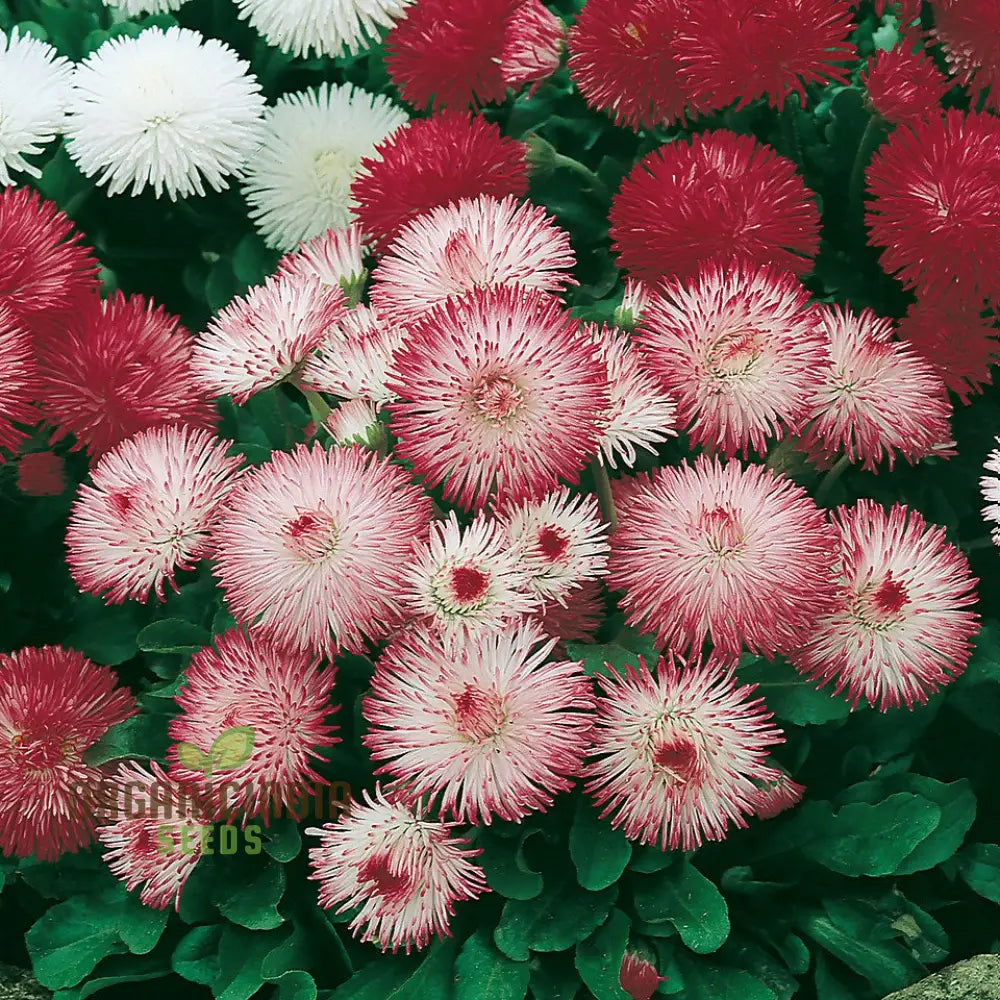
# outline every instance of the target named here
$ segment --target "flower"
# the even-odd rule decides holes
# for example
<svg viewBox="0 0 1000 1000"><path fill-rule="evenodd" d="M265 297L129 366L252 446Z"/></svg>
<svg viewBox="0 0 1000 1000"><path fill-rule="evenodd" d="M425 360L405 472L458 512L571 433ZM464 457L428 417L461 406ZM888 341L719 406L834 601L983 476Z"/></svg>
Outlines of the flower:
<svg viewBox="0 0 1000 1000"><path fill-rule="evenodd" d="M571 78L589 107L609 112L616 124L636 129L667 125L683 117L690 98L680 85L674 40L686 13L675 0L587 0L569 34L569 67Z"/></svg>
<svg viewBox="0 0 1000 1000"><path fill-rule="evenodd" d="M429 820L419 804L406 804L377 785L374 794L364 791L364 802L357 802L337 823L306 829L306 834L320 838L320 845L309 848L310 879L319 882L319 905L326 910L336 906L339 913L358 908L349 926L353 934L363 942L374 941L382 951L425 947L432 936L445 937L456 902L474 898L488 890L483 870L471 860L482 852L471 847L468 840L451 834L457 824Z"/></svg>
<svg viewBox="0 0 1000 1000"><path fill-rule="evenodd" d="M32 426L38 422L38 414L32 402L38 393L38 374L30 337L15 325L10 313L0 303L0 371L3 375L0 385L0 465L4 461L3 450L14 451L29 434L17 424Z"/></svg>
<svg viewBox="0 0 1000 1000"><path fill-rule="evenodd" d="M162 602L166 582L176 590L175 572L190 570L211 551L210 531L222 515L221 504L235 483L243 455L226 456L232 441L218 440L211 431L183 426L156 427L128 439L103 456L91 470L92 485L82 484L70 512L66 538L70 572L81 591L102 595L108 603L120 603L129 598L145 602L153 591Z"/></svg>
<svg viewBox="0 0 1000 1000"><path fill-rule="evenodd" d="M758 790L753 812L757 819L764 820L771 819L797 805L804 795L805 787L793 781L788 774L778 767L775 767L776 777L772 780L761 780L756 782Z"/></svg>
<svg viewBox="0 0 1000 1000"><path fill-rule="evenodd" d="M965 113L954 109L908 128L898 128L874 154L866 176L871 195L867 215L871 243L882 248L881 265L906 285L924 294L956 291L968 300L1000 299L1000 271L988 265L1000 237L1000 119L985 113Z"/></svg>
<svg viewBox="0 0 1000 1000"><path fill-rule="evenodd" d="M978 629L978 615L969 609L976 603L975 583L964 555L946 541L945 529L928 525L920 514L898 503L888 511L872 500L862 499L852 508L840 507L831 515L839 533L838 599L834 608L816 619L804 644L790 658L799 671L823 685L832 682L837 695L844 690L854 706L862 699L884 711L890 707L925 703L929 696L964 670Z"/></svg>
<svg viewBox="0 0 1000 1000"><path fill-rule="evenodd" d="M831 360L823 371L823 382L816 392L808 429L801 443L816 459L829 461L842 452L852 462L860 462L871 471L884 458L891 469L898 451L911 464L931 454L949 455L951 406L943 383L930 365L902 344L891 340L892 324L867 309L856 315L841 307L823 307L818 314L822 328L829 342Z"/></svg>
<svg viewBox="0 0 1000 1000"><path fill-rule="evenodd" d="M537 620L542 631L547 635L558 637L560 641L553 650L553 655L558 658L567 658L567 653L564 644L568 642L592 643L606 615L605 603L601 584L596 580L586 580L568 594L564 604L549 602L541 612L537 612L530 616Z"/></svg>
<svg viewBox="0 0 1000 1000"><path fill-rule="evenodd" d="M76 68L65 127L70 155L85 176L93 177L113 195L129 190L133 197L150 186L159 198L165 191L170 199L205 194L205 183L216 192L225 189L228 175L239 174L261 140L260 119L264 103L257 80L248 73L249 67L228 45L187 28L148 28L135 37L121 35L109 38Z"/></svg>
<svg viewBox="0 0 1000 1000"><path fill-rule="evenodd" d="M991 452L984 465L986 472L997 474L983 476L980 481L983 497L988 502L983 511L984 519L988 522L993 522L992 537L995 544L1000 546L1000 447ZM1000 444L1000 438L996 438L998 444Z"/></svg>
<svg viewBox="0 0 1000 1000"><path fill-rule="evenodd" d="M0 106L4 109L0 124L0 184L7 186L13 183L11 172L23 172L37 178L41 176L41 169L24 158L36 155L61 132L69 93L73 65L50 45L28 35L21 35L16 25L8 35L0 30Z"/></svg>
<svg viewBox="0 0 1000 1000"><path fill-rule="evenodd" d="M737 657L743 647L767 655L800 645L803 631L831 604L836 540L821 511L801 487L759 465L744 466L735 460L724 463L702 456L692 465L659 468L622 485L616 497L620 527L611 537L608 588L626 592L620 603L629 621L656 635L656 644L681 652L698 651L705 639L710 638L719 656Z"/></svg>
<svg viewBox="0 0 1000 1000"><path fill-rule="evenodd" d="M149 761L148 769L134 762L120 764L114 776L115 800L110 821L97 829L97 835L105 850L104 858L113 874L126 884L127 891L133 891L141 885L140 902L154 909L165 909L173 903L175 910L179 910L180 898L184 885L201 856L202 833L211 825L198 808L192 788L172 781L156 761Z"/></svg>
<svg viewBox="0 0 1000 1000"><path fill-rule="evenodd" d="M363 159L375 156L376 146L408 120L405 112L385 96L373 94L349 84L325 84L312 89L282 96L265 114L262 145L247 168L243 187L253 221L269 246L291 251L300 241L323 234L329 229L347 226L355 218L351 187Z"/></svg>
<svg viewBox="0 0 1000 1000"><path fill-rule="evenodd" d="M626 276L625 281L622 301L614 315L614 325L630 332L640 323L649 305L652 293L650 286L630 276Z"/></svg>
<svg viewBox="0 0 1000 1000"><path fill-rule="evenodd" d="M505 512L503 518L511 547L521 567L529 574L528 587L544 602L553 601L564 605L571 593L585 581L596 579L606 572L609 548L607 536L608 528L603 522L597 500L591 495L574 495L564 488L549 494L541 500L527 501Z"/></svg>
<svg viewBox="0 0 1000 1000"><path fill-rule="evenodd" d="M622 990L634 1000L650 1000L661 982L666 981L668 977L663 977L659 975L655 965L638 953L633 951L626 951L623 956L619 972L619 984Z"/></svg>
<svg viewBox="0 0 1000 1000"><path fill-rule="evenodd" d="M476 0L472 2L457 0L420 0L408 8L403 18L395 24L386 39L386 67L393 83L407 102L416 108L435 107L464 108L472 104L496 103L504 99L506 91L501 65L506 23L516 9L518 0Z"/></svg>
<svg viewBox="0 0 1000 1000"><path fill-rule="evenodd" d="M512 195L500 200L488 194L436 207L408 223L394 239L373 274L372 302L389 322L410 323L438 304L476 289L512 285L558 294L576 282L571 273L576 260L567 235L542 208L529 203L519 204Z"/></svg>
<svg viewBox="0 0 1000 1000"><path fill-rule="evenodd" d="M39 399L43 417L56 428L55 439L73 434L76 448L85 448L92 458L99 457L127 438L143 430L172 423L184 423L196 427L214 427L217 419L214 407L194 376L192 338L176 317L138 295L126 298L119 291L103 301L95 295L79 301L75 313L50 334L37 340L40 376Z"/></svg>
<svg viewBox="0 0 1000 1000"><path fill-rule="evenodd" d="M97 262L89 249L81 245L81 235L76 232L71 221L54 203L42 200L36 192L26 187L0 190L0 305L9 310L17 322L29 332L36 332L40 325L62 322L73 313L78 300L98 289Z"/></svg>
<svg viewBox="0 0 1000 1000"><path fill-rule="evenodd" d="M534 623L452 641L413 631L392 643L377 663L370 694L363 700L362 714L371 727L363 740L381 766L376 773L398 777L408 796L440 798L440 808L461 821L490 824L494 818L515 821L551 805L555 794L571 788L588 746L593 698L591 683L579 663L546 663L556 640L547 640Z"/></svg>
<svg viewBox="0 0 1000 1000"><path fill-rule="evenodd" d="M798 434L810 414L813 397L821 382L821 371L828 357L826 343L809 300L809 293L795 277L774 267L735 264L725 270L714 263L702 266L694 280L665 282L650 298L637 338L647 366L677 401L679 422L687 427L691 443L719 450L728 457L751 449L764 454L770 439L781 438L787 430Z"/></svg>
<svg viewBox="0 0 1000 1000"><path fill-rule="evenodd" d="M95 799L102 780L102 771L83 762L83 752L99 741L111 727L137 713L136 701L127 689L117 687L113 670L93 663L81 653L57 645L0 653L0 848L5 856L34 857L40 861L54 861L64 853L77 851L91 844L95 828Z"/></svg>
<svg viewBox="0 0 1000 1000"><path fill-rule="evenodd" d="M194 350L193 367L199 382L207 390L219 395L230 394L241 405L254 394L278 384L298 369L323 339L329 326L346 316L346 306L342 290L306 273L292 274L279 272L228 305L210 323L207 330L200 336Z"/></svg>
<svg viewBox="0 0 1000 1000"><path fill-rule="evenodd" d="M916 124L941 114L940 103L951 85L923 50L913 50L905 47L879 51L868 62L860 80L868 91L868 98L877 113L893 124Z"/></svg>
<svg viewBox="0 0 1000 1000"><path fill-rule="evenodd" d="M168 13L178 10L188 0L103 0L104 6L119 10L129 17L135 17L147 14L161 14Z"/></svg>
<svg viewBox="0 0 1000 1000"><path fill-rule="evenodd" d="M501 199L508 194L521 197L528 191L525 143L502 136L498 126L480 117L452 111L409 122L378 145L373 155L363 158L351 190L357 206L355 211L363 232L374 239L378 250L384 251L395 235L407 222L437 206L485 193Z"/></svg>
<svg viewBox="0 0 1000 1000"><path fill-rule="evenodd" d="M559 68L566 39L565 24L539 0L522 0L513 11L507 21L501 54L501 72L505 85L515 90L527 83L532 84L531 93L540 82L548 78Z"/></svg>
<svg viewBox="0 0 1000 1000"><path fill-rule="evenodd" d="M789 93L797 93L801 107L806 105L806 84L848 83L848 69L855 56L855 47L847 40L855 25L847 0L772 0L764 6L753 0L719 0L711 4L688 3L674 39L683 88L700 105L718 109L738 100L738 108L766 95L769 105L781 109Z"/></svg>
<svg viewBox="0 0 1000 1000"><path fill-rule="evenodd" d="M311 654L283 648L261 637L233 628L215 639L215 648L205 647L194 654L185 672L185 683L175 698L182 712L169 721L168 733L177 742L169 752L172 776L184 782L205 784L212 812L224 819L234 810L247 819L278 817L283 809L296 810L314 786L329 784L312 766L321 759L319 751L340 741L335 727L324 720L338 709L330 704L336 671L331 667L318 668L318 662ZM215 767L213 749L226 731L246 728L253 736L248 755ZM185 743L200 750L207 767L194 770L191 758L181 750Z"/></svg>
<svg viewBox="0 0 1000 1000"><path fill-rule="evenodd" d="M974 93L989 90L989 106L996 110L1000 104L1000 61L997 56L997 48L1000 37L1000 18L997 7L989 0L937 0L934 4L934 34L941 45L950 69L962 84L970 87Z"/></svg>
<svg viewBox="0 0 1000 1000"><path fill-rule="evenodd" d="M596 450L604 430L609 398L607 371L593 345L586 342L556 300L542 292L502 286L494 289L475 289L460 300L450 300L428 312L408 330L409 339L394 357L395 380L389 383L401 400L388 404L394 432L399 440L396 450L432 488L443 483L444 499L467 509L482 507L491 496L510 502L537 497L558 486L560 478L575 483L582 468Z"/></svg>
<svg viewBox="0 0 1000 1000"><path fill-rule="evenodd" d="M23 454L18 461L18 488L23 494L36 497L61 495L66 490L66 479L63 459L54 452L48 450Z"/></svg>
<svg viewBox="0 0 1000 1000"><path fill-rule="evenodd" d="M375 447L384 434L384 428L378 418L378 412L374 405L366 399L352 399L342 403L332 411L324 424L337 444L342 445L359 444L366 447Z"/></svg>
<svg viewBox="0 0 1000 1000"><path fill-rule="evenodd" d="M419 542L426 538L431 514L430 500L411 481L403 469L362 448L308 449L302 444L292 454L275 452L269 462L249 473L227 503L226 515L214 530L216 573L233 616L283 646L333 656L339 647L351 652L362 652L366 638L379 639L405 620L406 569Z"/></svg>
<svg viewBox="0 0 1000 1000"><path fill-rule="evenodd" d="M277 271L294 277L305 274L319 279L323 284L340 287L348 299L358 301L366 274L364 266L360 227L355 223L343 228L333 228L300 244L295 250L285 254L279 262Z"/></svg>
<svg viewBox="0 0 1000 1000"><path fill-rule="evenodd" d="M237 0L240 18L246 20L269 44L297 57L305 57L314 52L316 57L337 57L347 53L354 54L377 43L380 38L380 29L391 27L412 0L261 0Z"/></svg>
<svg viewBox="0 0 1000 1000"><path fill-rule="evenodd" d="M597 675L602 695L598 700L591 761L584 767L585 787L615 829L622 827L627 838L673 850L695 850L703 841L722 840L730 824L744 828L758 798L757 781L774 779L778 773L766 765L768 748L784 740L760 696L752 700L757 685L737 683L732 667L724 668L717 659L680 661L670 653L650 671L641 656L621 674L609 666L607 675Z"/></svg>
<svg viewBox="0 0 1000 1000"><path fill-rule="evenodd" d="M408 601L414 617L419 617L429 629L449 636L500 629L516 618L535 609L540 602L530 590L530 576L513 549L501 522L478 516L467 529L461 530L454 512L450 512L448 521L433 524L428 540L412 555L412 566L404 572L410 588Z"/></svg>
<svg viewBox="0 0 1000 1000"><path fill-rule="evenodd" d="M722 131L697 134L688 142L676 141L658 148L638 162L623 182L611 205L611 233L620 264L640 279L652 281L662 276L683 280L693 278L701 264L716 263L723 267L740 260L750 265L774 264L795 274L807 271L819 246L819 213L793 163L748 136Z"/></svg>

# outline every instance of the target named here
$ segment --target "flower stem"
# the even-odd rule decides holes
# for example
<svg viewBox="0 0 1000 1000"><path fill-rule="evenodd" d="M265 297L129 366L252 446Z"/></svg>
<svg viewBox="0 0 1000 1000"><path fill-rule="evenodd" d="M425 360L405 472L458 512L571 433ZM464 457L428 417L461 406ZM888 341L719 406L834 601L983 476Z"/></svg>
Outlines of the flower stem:
<svg viewBox="0 0 1000 1000"><path fill-rule="evenodd" d="M825 505L828 496L834 486L851 463L849 456L845 454L841 456L833 466L826 474L817 489L815 497L817 504L821 506Z"/></svg>
<svg viewBox="0 0 1000 1000"><path fill-rule="evenodd" d="M598 458L592 462L592 472L595 484L596 493L604 519L609 524L611 533L618 529L618 520L612 493L610 481L606 467Z"/></svg>

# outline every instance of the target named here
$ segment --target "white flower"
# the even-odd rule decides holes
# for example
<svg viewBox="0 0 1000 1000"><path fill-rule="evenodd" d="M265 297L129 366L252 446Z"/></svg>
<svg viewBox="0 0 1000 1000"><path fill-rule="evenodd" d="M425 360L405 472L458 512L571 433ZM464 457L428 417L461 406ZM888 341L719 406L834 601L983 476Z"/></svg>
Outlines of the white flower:
<svg viewBox="0 0 1000 1000"><path fill-rule="evenodd" d="M354 204L350 189L362 158L373 155L376 145L408 120L405 112L384 96L374 95L353 85L327 85L284 96L266 113L264 145L254 158L245 178L245 194L251 207L250 214L269 246L290 251L302 241L331 229L347 226L353 219Z"/></svg>
<svg viewBox="0 0 1000 1000"><path fill-rule="evenodd" d="M332 411L325 424L336 444L344 446L359 444L367 448L378 437L381 425L378 418L378 412L374 404L364 399L353 399L342 403Z"/></svg>
<svg viewBox="0 0 1000 1000"><path fill-rule="evenodd" d="M52 46L26 35L20 35L16 26L9 36L0 31L0 183L7 187L13 183L10 171L22 171L34 177L40 176L40 169L28 163L23 157L39 153L62 129L73 66L67 59L58 55Z"/></svg>
<svg viewBox="0 0 1000 1000"><path fill-rule="evenodd" d="M126 16L133 17L148 14L160 14L172 12L177 10L188 0L103 0L105 6L122 11Z"/></svg>
<svg viewBox="0 0 1000 1000"><path fill-rule="evenodd" d="M268 43L296 56L304 56L314 50L317 56L338 56L346 52L355 53L378 39L380 27L390 27L412 0L237 0L240 17L249 21Z"/></svg>
<svg viewBox="0 0 1000 1000"><path fill-rule="evenodd" d="M170 199L205 193L205 182L216 191L226 187L226 176L239 173L260 142L264 99L247 63L221 41L206 38L192 30L175 27L164 30L153 27L134 37L110 38L75 71L66 127L70 154L86 176L98 175L97 184L107 184L110 195L128 190L134 196L151 185L158 198L165 190Z"/></svg>
<svg viewBox="0 0 1000 1000"><path fill-rule="evenodd" d="M982 477L980 483L983 497L986 502L983 511L984 520L994 523L991 530L992 539L996 545L1000 546L1000 447L992 451L984 464L984 469L989 474ZM995 441L1000 446L1000 436Z"/></svg>

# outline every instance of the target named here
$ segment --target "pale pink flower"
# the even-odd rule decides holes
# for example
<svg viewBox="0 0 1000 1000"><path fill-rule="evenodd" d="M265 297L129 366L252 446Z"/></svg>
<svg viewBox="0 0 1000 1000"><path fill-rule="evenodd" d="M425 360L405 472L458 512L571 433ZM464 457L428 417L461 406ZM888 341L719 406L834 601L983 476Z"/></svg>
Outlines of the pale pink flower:
<svg viewBox="0 0 1000 1000"><path fill-rule="evenodd" d="M362 233L359 226L355 223L344 228L334 229L302 242L297 249L284 255L278 263L278 272L291 276L310 276L318 279L326 286L340 288L348 299L355 301L359 298L366 274L363 261Z"/></svg>
<svg viewBox="0 0 1000 1000"><path fill-rule="evenodd" d="M753 449L764 454L770 441L790 431L798 434L809 415L828 352L806 289L794 276L769 266L739 265L724 269L711 263L702 267L694 280L666 282L652 295L637 335L648 366L677 401L679 422L687 427L691 442L730 456Z"/></svg>
<svg viewBox="0 0 1000 1000"><path fill-rule="evenodd" d="M828 609L832 601L836 535L810 496L793 482L758 465L743 466L737 459L724 464L702 456L692 466L662 467L622 485L616 495L620 527L612 536L608 588L625 592L619 606L629 615L627 621L657 635L657 644L682 652L699 650L708 638L719 654L736 658L743 647L766 656L798 646L816 616Z"/></svg>
<svg viewBox="0 0 1000 1000"><path fill-rule="evenodd" d="M549 808L556 793L570 789L587 752L593 696L591 683L578 662L547 663L556 640L548 640L534 622L454 641L414 630L391 643L377 664L370 695L364 699L362 712L371 727L363 740L381 766L376 773L396 776L409 796L428 795L457 820L490 824L494 817L515 822L532 812Z"/></svg>
<svg viewBox="0 0 1000 1000"><path fill-rule="evenodd" d="M835 608L819 616L805 637L805 643L789 657L800 672L824 685L832 681L835 694L844 691L854 706L862 699L883 711L890 707L924 704L930 695L962 673L968 661L980 618L972 609L976 602L976 579L972 577L966 557L946 540L945 528L928 525L920 514L898 503L888 511L870 499L860 499L854 508L839 507L832 516L840 537L839 593Z"/></svg>
<svg viewBox="0 0 1000 1000"><path fill-rule="evenodd" d="M756 781L776 779L778 773L766 764L769 747L784 741L761 697L752 698L756 685L739 685L730 666L727 670L714 658L684 662L671 655L658 661L652 674L641 657L621 674L609 667L610 674L597 676L603 695L598 699L596 725L592 741L594 760L585 767L586 788L616 829L622 827L627 838L673 850L694 850L705 840L722 840L730 824L744 828L759 796Z"/></svg>
<svg viewBox="0 0 1000 1000"><path fill-rule="evenodd" d="M507 20L500 60L501 74L507 87L516 89L527 83L532 83L530 94L540 82L548 78L559 68L566 45L566 25L539 0L522 0Z"/></svg>
<svg viewBox="0 0 1000 1000"><path fill-rule="evenodd" d="M757 799L753 809L754 816L762 820L771 819L793 807L800 802L806 790L804 786L793 781L788 774L779 767L775 767L777 776L772 779L762 779L757 782Z"/></svg>
<svg viewBox="0 0 1000 1000"><path fill-rule="evenodd" d="M487 194L437 207L414 219L397 236L373 273L372 301L382 316L400 323L412 322L436 305L477 288L517 286L558 294L576 281L570 276L575 260L568 236L541 207L508 196L501 200Z"/></svg>
<svg viewBox="0 0 1000 1000"><path fill-rule="evenodd" d="M630 275L626 277L622 302L615 313L614 322L616 326L631 331L642 321L648 307L652 293L651 287L646 283Z"/></svg>
<svg viewBox="0 0 1000 1000"><path fill-rule="evenodd" d="M103 596L108 603L120 603L129 598L145 602L152 591L163 601L166 583L176 590L175 573L192 569L197 562L212 552L210 533L222 514L222 504L240 477L241 455L226 455L233 442L216 438L212 432L187 426L156 427L129 438L104 455L91 470L92 485L82 484L70 512L66 538L68 568L81 590Z"/></svg>
<svg viewBox="0 0 1000 1000"><path fill-rule="evenodd" d="M363 651L366 639L379 639L405 621L406 568L418 543L426 539L431 513L430 500L410 481L406 471L362 448L308 449L302 444L292 453L275 453L269 462L249 474L227 505L225 516L214 532L217 574L233 617L288 647L333 656L339 646L351 652Z"/></svg>
<svg viewBox="0 0 1000 1000"><path fill-rule="evenodd" d="M374 941L382 951L424 947L433 936L446 937L456 902L471 899L488 890L483 870L471 860L482 852L452 833L456 824L428 820L419 805L404 804L376 787L374 795L364 792L364 803L357 803L336 823L306 830L307 835L320 837L320 845L309 849L311 879L319 882L319 905L325 909L337 907L337 913L359 908L348 926L363 941Z"/></svg>
<svg viewBox="0 0 1000 1000"><path fill-rule="evenodd" d="M348 445L357 444L367 447L373 447L374 443L384 430L378 418L378 411L374 405L366 399L351 399L342 403L331 412L324 425L338 445Z"/></svg>

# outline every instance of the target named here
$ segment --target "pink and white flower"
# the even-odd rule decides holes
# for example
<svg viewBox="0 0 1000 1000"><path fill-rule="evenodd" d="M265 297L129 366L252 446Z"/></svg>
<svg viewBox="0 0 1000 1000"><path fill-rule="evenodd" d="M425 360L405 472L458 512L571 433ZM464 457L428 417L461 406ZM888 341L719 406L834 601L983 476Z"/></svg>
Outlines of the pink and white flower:
<svg viewBox="0 0 1000 1000"><path fill-rule="evenodd" d="M279 262L278 271L292 277L307 275L317 278L326 286L339 287L348 299L358 300L366 273L363 260L362 234L358 224L354 223L346 227L329 229L324 233L302 242L297 249L284 255Z"/></svg>

